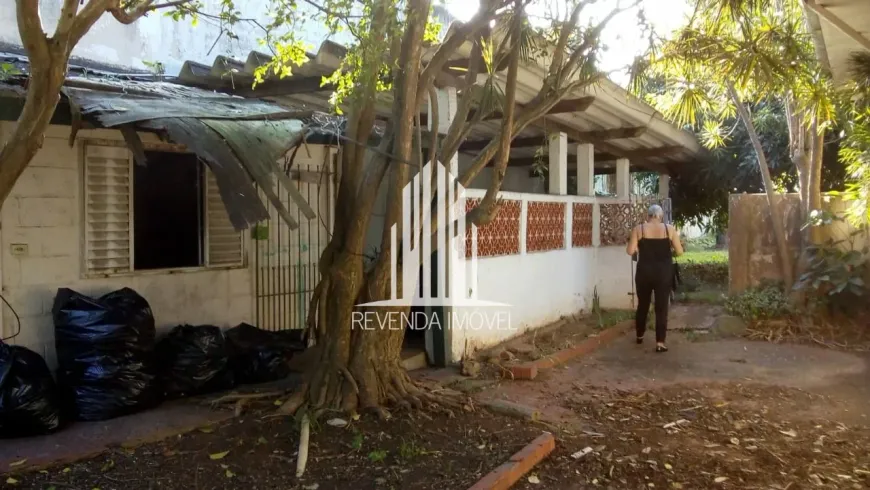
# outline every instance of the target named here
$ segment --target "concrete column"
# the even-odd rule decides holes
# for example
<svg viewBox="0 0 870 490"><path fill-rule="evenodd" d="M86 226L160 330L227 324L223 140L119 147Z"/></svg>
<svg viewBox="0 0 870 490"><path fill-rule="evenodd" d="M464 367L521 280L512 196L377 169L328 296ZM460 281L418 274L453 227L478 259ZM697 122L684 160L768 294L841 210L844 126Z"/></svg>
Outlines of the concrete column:
<svg viewBox="0 0 870 490"><path fill-rule="evenodd" d="M446 135L455 116L457 108L457 93L455 87L435 88L437 98L434 102L437 106L438 110L438 128L432 128L433 118L429 116L427 124L429 131L437 130L440 135ZM442 162L453 177L458 177L459 170L458 165L459 159L457 151L449 162ZM429 115L433 114L432 106L434 101L428 99L429 111Z"/></svg>
<svg viewBox="0 0 870 490"><path fill-rule="evenodd" d="M594 144L578 144L577 147L577 196L595 196L594 181Z"/></svg>
<svg viewBox="0 0 870 490"><path fill-rule="evenodd" d="M669 198L669 192L670 176L667 174L659 174L659 196L661 199L665 199Z"/></svg>
<svg viewBox="0 0 870 490"><path fill-rule="evenodd" d="M567 135L563 132L549 134L549 194L560 195L567 195Z"/></svg>
<svg viewBox="0 0 870 490"><path fill-rule="evenodd" d="M449 324L452 314L452 308L448 306L440 307L427 306L425 310L427 315L430 319L437 314L444 328L440 329L429 328L425 333L425 347L428 359L438 366L445 366L459 360L464 353L460 349L456 349L454 343L461 343L461 336L454 341L453 330ZM439 135L446 135L455 116L457 107L457 95L455 87L435 88L436 100L428 100L429 108L428 127L429 131L437 131ZM452 177L448 177L448 182L459 177L459 157L457 151L449 161L441 162ZM450 277L452 273L448 263L445 270L445 285L439 285L439 290L442 286L444 291L451 291ZM438 112L438 128L432 128L433 104L437 106ZM437 257L438 261L443 261L447 257ZM476 290L477 283L470 286ZM445 184L452 185L452 181Z"/></svg>
<svg viewBox="0 0 870 490"><path fill-rule="evenodd" d="M630 171L630 164L629 159L621 158L616 160L616 196L621 199L629 199L630 197L631 186Z"/></svg>

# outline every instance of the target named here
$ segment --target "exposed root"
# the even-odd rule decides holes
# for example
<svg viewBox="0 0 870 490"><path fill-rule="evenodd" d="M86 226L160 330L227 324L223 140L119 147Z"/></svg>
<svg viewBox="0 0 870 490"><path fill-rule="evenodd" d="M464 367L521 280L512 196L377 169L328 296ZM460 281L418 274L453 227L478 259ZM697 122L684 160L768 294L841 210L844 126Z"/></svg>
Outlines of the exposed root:
<svg viewBox="0 0 870 490"><path fill-rule="evenodd" d="M239 393L233 393L208 401L203 402L204 404L208 404L212 406L212 408L217 408L222 404L236 402L237 407L240 402L244 401L243 404L255 399L282 397L287 392L283 391L270 391L272 392L254 393L247 393L243 394Z"/></svg>
<svg viewBox="0 0 870 490"><path fill-rule="evenodd" d="M308 394L308 384L303 384L298 391L297 391L286 400L278 409L277 414L280 415L294 415L298 409L304 405Z"/></svg>
<svg viewBox="0 0 870 490"><path fill-rule="evenodd" d="M352 386L354 394L358 395L360 391L358 386L356 382L350 372L345 367L341 367L340 369L347 382Z"/></svg>

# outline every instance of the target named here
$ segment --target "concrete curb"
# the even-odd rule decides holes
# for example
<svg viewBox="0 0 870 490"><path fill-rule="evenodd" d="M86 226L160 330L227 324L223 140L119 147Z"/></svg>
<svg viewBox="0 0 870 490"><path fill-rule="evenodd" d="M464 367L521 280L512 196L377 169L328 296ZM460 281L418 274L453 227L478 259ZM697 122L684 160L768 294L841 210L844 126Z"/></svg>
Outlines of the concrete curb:
<svg viewBox="0 0 870 490"><path fill-rule="evenodd" d="M514 379L523 380L531 380L535 378L539 371L549 369L581 356L589 354L608 344L621 336L630 328L634 326L634 320L628 320L619 323L602 331L593 337L589 337L573 347L559 351L551 355L541 359L512 366L509 369Z"/></svg>
<svg viewBox="0 0 870 490"><path fill-rule="evenodd" d="M514 455L506 462L485 476L468 490L507 490L555 449L555 440L553 435L546 431Z"/></svg>

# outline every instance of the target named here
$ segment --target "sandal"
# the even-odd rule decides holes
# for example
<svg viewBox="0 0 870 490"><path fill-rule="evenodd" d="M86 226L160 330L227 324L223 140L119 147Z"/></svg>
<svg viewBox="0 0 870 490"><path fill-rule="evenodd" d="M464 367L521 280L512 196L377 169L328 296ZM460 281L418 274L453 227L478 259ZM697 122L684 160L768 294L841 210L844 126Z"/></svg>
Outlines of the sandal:
<svg viewBox="0 0 870 490"><path fill-rule="evenodd" d="M665 346L657 345L655 349L656 354L657 353L661 353L669 351L667 350L669 349Z"/></svg>

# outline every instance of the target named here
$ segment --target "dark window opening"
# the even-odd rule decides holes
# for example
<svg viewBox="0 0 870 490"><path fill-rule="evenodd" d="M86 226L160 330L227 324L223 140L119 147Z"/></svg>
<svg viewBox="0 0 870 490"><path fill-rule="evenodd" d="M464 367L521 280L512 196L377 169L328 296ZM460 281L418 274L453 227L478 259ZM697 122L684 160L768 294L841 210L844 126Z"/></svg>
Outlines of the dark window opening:
<svg viewBox="0 0 870 490"><path fill-rule="evenodd" d="M202 167L194 154L148 151L146 155L147 165L134 165L133 178L134 208L133 212L134 270L149 270L200 266L202 253Z"/></svg>

